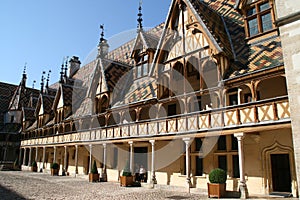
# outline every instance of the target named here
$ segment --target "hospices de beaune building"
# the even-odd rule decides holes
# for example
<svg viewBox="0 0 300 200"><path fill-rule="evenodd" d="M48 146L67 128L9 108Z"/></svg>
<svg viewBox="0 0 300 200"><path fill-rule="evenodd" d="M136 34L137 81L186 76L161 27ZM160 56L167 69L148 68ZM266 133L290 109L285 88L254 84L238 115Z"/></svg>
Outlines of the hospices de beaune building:
<svg viewBox="0 0 300 200"><path fill-rule="evenodd" d="M298 125L292 121L293 111L297 111L297 88L293 88L293 83L288 81L295 79L297 72L293 70L295 58L291 54L299 54L297 47L299 13L291 1L271 0L231 0L227 1L217 0L172 0L165 22L149 30L143 29L141 7L139 7L137 37L109 52L109 43L104 37L103 29L100 37L97 58L82 67L79 57L74 56L67 60L61 67L60 79L54 85L48 85L47 75L43 74L40 90L29 89L26 85L26 72L12 96L6 118L21 122L20 145L18 160L23 170L28 170L32 162L36 161L41 172L49 173L51 164L55 162L60 165L60 173L83 176L89 173L95 159L101 176L110 181L118 181L123 169L128 165L131 171L135 174L136 166L143 165L147 171L147 183L195 188L207 189L208 175L211 170L218 167L227 171L227 191L241 191L243 197L253 194L270 194L274 192L290 192L294 197L298 196L297 169L299 155L297 129ZM289 49L288 43L295 46Z"/></svg>

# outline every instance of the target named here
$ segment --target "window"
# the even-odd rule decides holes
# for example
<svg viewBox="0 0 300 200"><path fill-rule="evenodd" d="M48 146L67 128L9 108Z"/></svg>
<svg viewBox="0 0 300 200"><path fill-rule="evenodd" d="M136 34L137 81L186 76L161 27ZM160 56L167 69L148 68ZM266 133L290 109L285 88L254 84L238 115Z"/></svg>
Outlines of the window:
<svg viewBox="0 0 300 200"><path fill-rule="evenodd" d="M233 175L232 173L233 178L238 178L240 177L239 166L239 160L238 155L234 155L233 154L232 159L233 173Z"/></svg>
<svg viewBox="0 0 300 200"><path fill-rule="evenodd" d="M273 29L272 9L272 7L268 1L266 2L261 2L261 1L251 5L248 9L246 13L246 19L247 33L248 37L251 37L256 35Z"/></svg>
<svg viewBox="0 0 300 200"><path fill-rule="evenodd" d="M118 162L118 148L115 147L114 150L114 155L112 168L115 169L117 168Z"/></svg>
<svg viewBox="0 0 300 200"><path fill-rule="evenodd" d="M226 150L226 136L224 135L222 136L220 136L218 140L218 150Z"/></svg>
<svg viewBox="0 0 300 200"><path fill-rule="evenodd" d="M202 176L203 174L203 158L202 158L198 156L196 158L196 174L194 175L198 176Z"/></svg>
<svg viewBox="0 0 300 200"><path fill-rule="evenodd" d="M202 146L202 142L201 138L196 138L195 141L195 151L199 152L200 151Z"/></svg>
<svg viewBox="0 0 300 200"><path fill-rule="evenodd" d="M170 104L172 105L168 105L168 116L171 116L176 115L176 104Z"/></svg>
<svg viewBox="0 0 300 200"><path fill-rule="evenodd" d="M218 156L218 166L219 168L224 170L227 171L227 156Z"/></svg>
<svg viewBox="0 0 300 200"><path fill-rule="evenodd" d="M219 137L217 148L218 146L218 148L214 154L215 154L216 161L215 164L216 166L229 172L229 176L233 178L239 178L239 163L238 150L237 152L238 147L237 140L234 136L235 135L226 135L228 136L223 136ZM227 140L227 144L226 146L226 142Z"/></svg>

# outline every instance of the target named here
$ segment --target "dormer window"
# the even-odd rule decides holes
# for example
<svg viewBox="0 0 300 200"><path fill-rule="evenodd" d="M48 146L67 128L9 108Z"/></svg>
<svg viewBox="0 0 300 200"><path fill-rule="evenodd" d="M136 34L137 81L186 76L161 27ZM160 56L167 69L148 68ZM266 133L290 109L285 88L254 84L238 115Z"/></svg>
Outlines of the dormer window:
<svg viewBox="0 0 300 200"><path fill-rule="evenodd" d="M246 23L246 33L248 37L252 37L269 31L276 27L273 25L274 17L272 8L272 4L268 1L258 1L258 2L251 4L245 12L246 18L245 17Z"/></svg>
<svg viewBox="0 0 300 200"><path fill-rule="evenodd" d="M136 77L135 75L136 79L149 75L148 74L148 54L145 54L140 57L139 57L136 67L136 72L135 70Z"/></svg>

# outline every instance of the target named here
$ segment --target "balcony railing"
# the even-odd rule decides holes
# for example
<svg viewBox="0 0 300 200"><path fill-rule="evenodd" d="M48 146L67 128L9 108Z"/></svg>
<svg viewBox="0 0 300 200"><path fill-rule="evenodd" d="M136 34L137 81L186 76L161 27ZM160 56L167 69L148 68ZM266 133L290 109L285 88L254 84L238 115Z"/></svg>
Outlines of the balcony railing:
<svg viewBox="0 0 300 200"><path fill-rule="evenodd" d="M223 108L186 114L179 115L172 117L162 118L117 125L106 127L102 127L75 132L48 136L47 137L24 140L21 143L22 146L38 145L59 144L81 142L102 141L114 139L123 139L150 136L165 135L180 134L198 132L210 130L218 130L234 128L239 128L244 126L263 125L290 121L290 112L288 98L285 97L271 99Z"/></svg>

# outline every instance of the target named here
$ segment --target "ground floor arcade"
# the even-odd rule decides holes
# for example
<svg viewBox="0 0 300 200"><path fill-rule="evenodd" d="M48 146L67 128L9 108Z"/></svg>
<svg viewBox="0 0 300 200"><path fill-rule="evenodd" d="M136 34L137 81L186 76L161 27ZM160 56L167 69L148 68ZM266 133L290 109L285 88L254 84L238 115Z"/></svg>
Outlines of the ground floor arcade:
<svg viewBox="0 0 300 200"><path fill-rule="evenodd" d="M91 171L92 162L96 160L99 172L101 177L106 176L108 181L118 181L123 169L128 165L133 174L137 172L139 166L143 165L147 171L147 182L165 185L183 186L189 188L199 188L206 189L207 185L209 172L214 168L219 167L225 169L228 175L227 184L227 190L232 191L241 191L242 195L255 194L269 194L273 192L289 192L296 196L298 195L297 186L292 139L290 125L281 125L277 127L257 129L257 132L249 132L225 131L206 133L188 134L183 136L173 135L159 137L143 138L136 138L120 140L69 143L61 144L38 146L22 146L19 159L23 169L28 168L33 161L37 161L39 169L44 172L49 172L51 163L56 162L60 165L60 173L65 172L70 175L87 174Z"/></svg>

